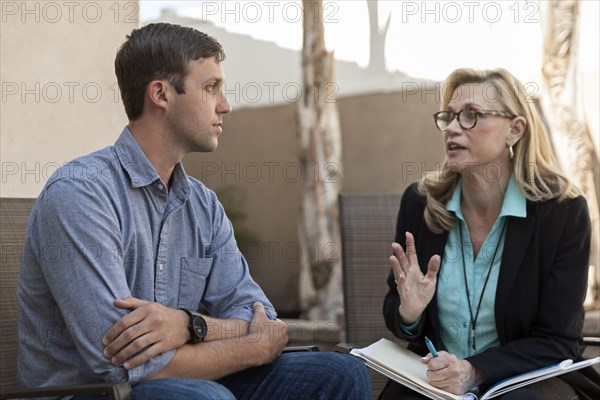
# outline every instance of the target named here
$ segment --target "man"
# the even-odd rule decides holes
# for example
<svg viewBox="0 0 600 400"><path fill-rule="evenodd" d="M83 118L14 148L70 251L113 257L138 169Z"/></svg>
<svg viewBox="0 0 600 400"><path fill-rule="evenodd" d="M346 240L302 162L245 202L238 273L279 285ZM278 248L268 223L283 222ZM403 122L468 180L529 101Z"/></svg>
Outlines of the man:
<svg viewBox="0 0 600 400"><path fill-rule="evenodd" d="M351 357L333 353L299 353L279 355L287 342L287 331L266 296L249 275L247 263L236 247L232 227L214 193L185 173L180 160L189 152L215 150L222 130L223 115L232 111L222 91L224 51L216 40L196 30L169 24L152 24L133 31L116 55L115 70L129 122L115 145L80 158L61 168L48 182L33 209L19 277L20 321L21 340L18 362L19 385L29 387L82 383L130 381L134 398L153 399L284 399L361 399L370 397L370 383L365 366ZM201 303L209 310L210 317L195 313Z"/></svg>

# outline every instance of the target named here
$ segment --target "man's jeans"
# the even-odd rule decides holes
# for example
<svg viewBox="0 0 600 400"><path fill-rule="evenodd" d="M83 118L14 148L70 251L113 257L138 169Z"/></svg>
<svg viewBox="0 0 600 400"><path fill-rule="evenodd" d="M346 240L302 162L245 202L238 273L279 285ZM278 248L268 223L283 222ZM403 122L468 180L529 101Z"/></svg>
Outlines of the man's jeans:
<svg viewBox="0 0 600 400"><path fill-rule="evenodd" d="M329 352L302 352L281 355L274 363L264 366L248 369L228 376L216 382L202 380L171 378L146 381L132 387L133 400L191 399L208 400L224 399L251 400L279 399L302 400L312 399L329 400L362 400L371 398L371 386L370 379L366 366L358 359L348 355ZM95 397L77 396L75 400L106 399L109 396Z"/></svg>

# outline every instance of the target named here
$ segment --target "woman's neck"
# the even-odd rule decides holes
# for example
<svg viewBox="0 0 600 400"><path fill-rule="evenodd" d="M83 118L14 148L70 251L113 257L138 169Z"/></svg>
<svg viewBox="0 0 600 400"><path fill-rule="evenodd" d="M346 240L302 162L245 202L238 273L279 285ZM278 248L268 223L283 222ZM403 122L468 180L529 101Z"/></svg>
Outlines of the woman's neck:
<svg viewBox="0 0 600 400"><path fill-rule="evenodd" d="M497 179L489 179L480 174L469 174L462 177L462 184L461 209L464 214L481 218L495 220L500 213L504 199L510 176L509 174L503 174Z"/></svg>
<svg viewBox="0 0 600 400"><path fill-rule="evenodd" d="M504 199L509 179L507 174L505 179L500 179L493 181L486 179L481 175L474 175L462 176L461 211L466 223L473 250L474 260L477 256L480 249L501 212Z"/></svg>

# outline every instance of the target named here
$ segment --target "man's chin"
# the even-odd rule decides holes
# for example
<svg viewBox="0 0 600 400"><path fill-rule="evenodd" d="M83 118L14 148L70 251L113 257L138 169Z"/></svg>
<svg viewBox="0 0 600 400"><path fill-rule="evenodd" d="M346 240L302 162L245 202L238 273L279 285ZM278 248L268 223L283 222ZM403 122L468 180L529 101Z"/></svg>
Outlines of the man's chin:
<svg viewBox="0 0 600 400"><path fill-rule="evenodd" d="M218 147L218 141L214 139L214 142L197 144L193 150L191 151L194 152L203 152L201 153L207 152L211 152L215 151Z"/></svg>

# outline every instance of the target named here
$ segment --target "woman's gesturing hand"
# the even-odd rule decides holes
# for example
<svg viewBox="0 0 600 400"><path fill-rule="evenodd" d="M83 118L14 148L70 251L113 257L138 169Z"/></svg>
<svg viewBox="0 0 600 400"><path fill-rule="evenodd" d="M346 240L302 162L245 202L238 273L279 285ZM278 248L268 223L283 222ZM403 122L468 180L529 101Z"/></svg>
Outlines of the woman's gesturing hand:
<svg viewBox="0 0 600 400"><path fill-rule="evenodd" d="M394 255L390 256L389 261L394 274L396 285L400 298L400 303L399 311L401 319L404 324L409 325L415 322L424 310L431 300L435 291L437 280L437 273L439 270L441 260L438 255L434 255L429 261L427 272L424 276L421 271L417 258L414 237L410 232L406 232L406 253L400 244L396 243L392 244Z"/></svg>

